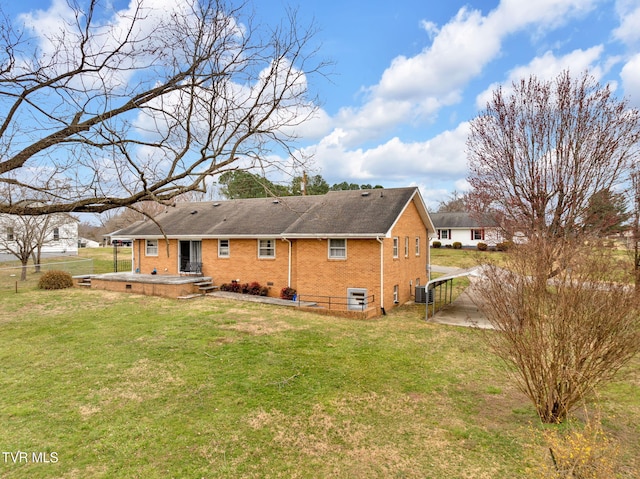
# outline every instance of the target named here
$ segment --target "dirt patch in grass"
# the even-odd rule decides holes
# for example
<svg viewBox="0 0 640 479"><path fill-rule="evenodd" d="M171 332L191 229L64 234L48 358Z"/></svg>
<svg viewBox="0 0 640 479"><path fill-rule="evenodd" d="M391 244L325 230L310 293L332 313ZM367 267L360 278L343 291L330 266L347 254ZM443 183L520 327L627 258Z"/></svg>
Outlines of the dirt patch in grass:
<svg viewBox="0 0 640 479"><path fill-rule="evenodd" d="M248 424L252 429L269 431L273 436L273 440L286 454L297 455L320 465L319 474L323 475L335 473L342 477L364 478L373 477L447 477L455 470L454 477L481 478L496 478L496 469L490 465L490 459L470 468L465 456L474 445L465 446L465 440L458 437L450 431L464 430L465 423L450 413L452 409L441 397L434 398L420 393L411 393L399 396L380 395L372 392L360 395L349 395L336 399L327 405L317 404L312 407L311 414L287 415L277 410L257 412L248 418Z"/></svg>
<svg viewBox="0 0 640 479"><path fill-rule="evenodd" d="M89 466L83 469L73 469L67 473L60 477L63 479L85 479L91 477L97 478L98 477L104 477L107 472L108 468L103 465L101 466Z"/></svg>
<svg viewBox="0 0 640 479"><path fill-rule="evenodd" d="M236 320L232 323L228 323L219 325L220 329L231 330L257 336L262 335L269 335L292 330L300 330L306 328L294 325L286 321L276 319L271 316L251 316L247 317L247 311L230 309L227 316L236 317Z"/></svg>
<svg viewBox="0 0 640 479"><path fill-rule="evenodd" d="M89 418L95 414L101 411L100 407L96 405L80 405L79 409L80 414L84 420Z"/></svg>
<svg viewBox="0 0 640 479"><path fill-rule="evenodd" d="M175 376L168 370L146 358L139 360L131 367L123 371L118 380L113 386L103 388L97 392L102 404L109 404L115 401L121 400L139 402L159 397L163 394L165 389L169 387L182 385L185 382L180 378ZM91 412L95 407L88 406L83 406L85 412Z"/></svg>

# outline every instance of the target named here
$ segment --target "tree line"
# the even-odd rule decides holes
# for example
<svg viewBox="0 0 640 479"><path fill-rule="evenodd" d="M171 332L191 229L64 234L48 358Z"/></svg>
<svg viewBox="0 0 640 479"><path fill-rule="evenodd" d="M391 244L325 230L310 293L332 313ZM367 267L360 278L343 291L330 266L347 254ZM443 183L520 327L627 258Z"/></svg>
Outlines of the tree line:
<svg viewBox="0 0 640 479"><path fill-rule="evenodd" d="M343 182L334 184L330 186L321 175L308 176L305 174L293 177L290 183L285 185L272 182L267 178L258 174L243 170L235 170L223 173L218 178L219 191L220 195L227 199L254 198L261 198L277 196L323 195L330 191L359 190L384 188L380 185L362 184Z"/></svg>

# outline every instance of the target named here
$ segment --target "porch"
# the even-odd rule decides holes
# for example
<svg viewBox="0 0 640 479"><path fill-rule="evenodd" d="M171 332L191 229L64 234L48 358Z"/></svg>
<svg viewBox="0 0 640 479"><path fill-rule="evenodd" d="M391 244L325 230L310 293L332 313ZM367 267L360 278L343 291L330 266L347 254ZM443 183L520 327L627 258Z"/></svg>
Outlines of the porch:
<svg viewBox="0 0 640 479"><path fill-rule="evenodd" d="M213 278L206 276L190 276L130 273L118 272L74 277L77 286L110 291L131 293L172 298L178 298L204 294L219 289L213 283Z"/></svg>

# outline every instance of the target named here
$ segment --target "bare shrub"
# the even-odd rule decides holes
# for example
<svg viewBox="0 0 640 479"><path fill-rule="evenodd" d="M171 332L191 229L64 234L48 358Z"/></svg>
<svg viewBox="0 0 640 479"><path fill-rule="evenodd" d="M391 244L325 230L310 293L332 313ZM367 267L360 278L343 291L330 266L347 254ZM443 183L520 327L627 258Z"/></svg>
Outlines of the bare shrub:
<svg viewBox="0 0 640 479"><path fill-rule="evenodd" d="M604 279L604 275L617 263L613 252L597 245L565 240L561 246L557 240L546 238L533 238L526 244L514 246L505 258L503 268L492 265L484 269L485 275L478 287L488 319L499 333L486 335L496 355L515 367L514 374L518 387L531 399L543 423L558 423L600 384L611 379L640 349L640 338L637 300L630 285ZM551 269L555 272L553 279L548 279Z"/></svg>
<svg viewBox="0 0 640 479"><path fill-rule="evenodd" d="M64 271L54 270L43 273L38 282L38 287L41 289L53 290L56 289L63 289L73 287L73 281L72 276L68 273Z"/></svg>

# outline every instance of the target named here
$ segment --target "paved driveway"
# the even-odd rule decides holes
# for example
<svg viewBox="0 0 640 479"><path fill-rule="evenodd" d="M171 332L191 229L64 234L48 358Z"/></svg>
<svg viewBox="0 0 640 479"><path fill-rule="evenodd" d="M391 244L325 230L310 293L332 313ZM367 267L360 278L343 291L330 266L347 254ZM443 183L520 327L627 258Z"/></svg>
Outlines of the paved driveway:
<svg viewBox="0 0 640 479"><path fill-rule="evenodd" d="M471 327L475 327L483 329L494 329L487 319L481 308L482 302L478 296L477 291L474 287L474 283L482 280L480 276L469 275L470 285L451 303L446 305L433 316L429 317L428 321L434 323L458 326ZM463 270L458 268L444 267L433 265L431 267L433 272L449 274L454 274Z"/></svg>

